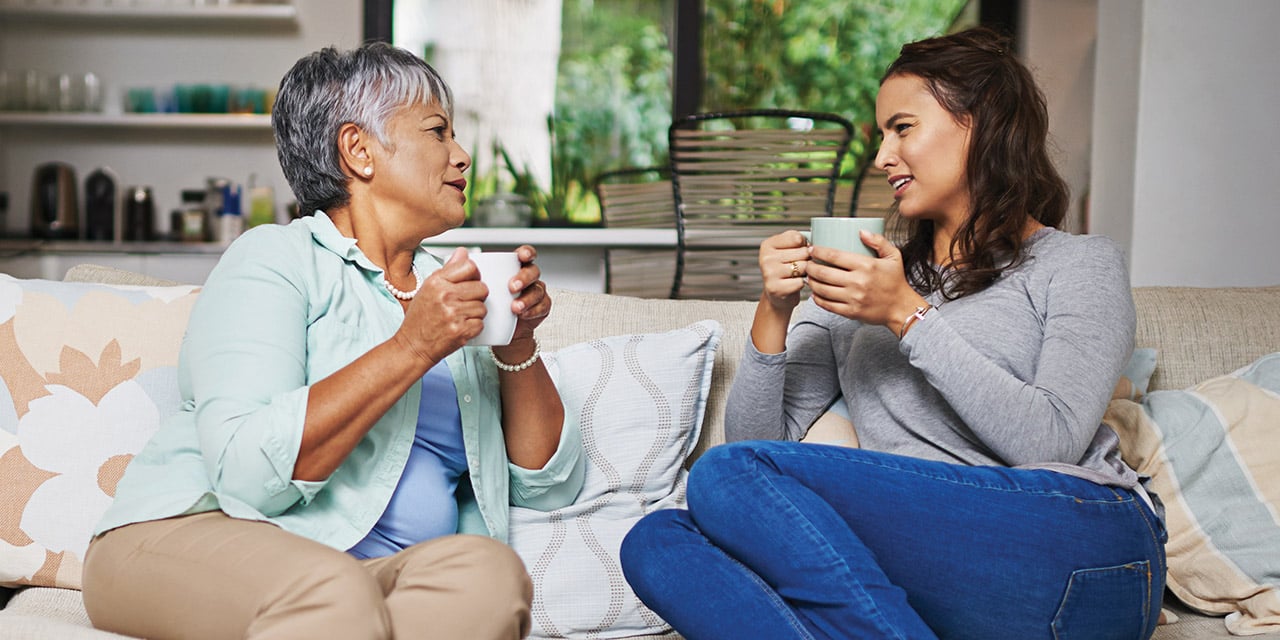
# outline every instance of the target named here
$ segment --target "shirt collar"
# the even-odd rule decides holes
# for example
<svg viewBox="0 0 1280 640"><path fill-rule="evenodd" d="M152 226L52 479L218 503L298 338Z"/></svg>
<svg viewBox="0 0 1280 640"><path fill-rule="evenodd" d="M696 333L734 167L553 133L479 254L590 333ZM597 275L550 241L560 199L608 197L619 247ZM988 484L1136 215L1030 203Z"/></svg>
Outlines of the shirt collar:
<svg viewBox="0 0 1280 640"><path fill-rule="evenodd" d="M323 210L316 210L312 216L301 218L300 222L306 224L313 238L317 244L347 261L352 262L361 268L381 275L383 269L374 264L357 246L358 240L343 235ZM418 251L414 261L424 277L442 266L443 261L426 250Z"/></svg>

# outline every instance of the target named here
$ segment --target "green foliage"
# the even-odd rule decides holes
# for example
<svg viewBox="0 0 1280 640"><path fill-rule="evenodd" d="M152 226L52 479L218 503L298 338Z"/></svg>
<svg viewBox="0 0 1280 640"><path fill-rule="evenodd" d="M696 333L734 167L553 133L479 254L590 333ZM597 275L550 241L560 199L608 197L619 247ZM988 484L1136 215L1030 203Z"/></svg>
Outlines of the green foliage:
<svg viewBox="0 0 1280 640"><path fill-rule="evenodd" d="M497 140L494 144L495 167L473 167L468 206L502 189L526 197L534 210L535 220L550 225L599 223L599 206L592 192L596 176L605 171L623 167L665 164L667 155L667 130L671 121L672 54L663 26L669 3L652 0L562 0L561 56L558 66L555 115L547 119L551 145L551 186L540 185L527 165L517 165Z"/></svg>
<svg viewBox="0 0 1280 640"><path fill-rule="evenodd" d="M851 149L850 172L873 159L874 105L882 74L905 43L946 32L964 6L966 0L707 0L703 39L703 55L707 78L703 98L703 110L710 111L762 108L791 108L838 113L855 123L855 137Z"/></svg>
<svg viewBox="0 0 1280 640"><path fill-rule="evenodd" d="M548 117L548 128L551 137L552 157L552 175L550 189L542 189L528 166L518 166L507 151L499 143L495 143L494 155L502 159L503 167L514 181L509 191L525 198L533 209L535 220L541 220L552 226L562 226L568 224L590 224L600 220L599 206L590 189L590 183L583 179L581 167L574 164L579 160L572 154L555 152L562 147L558 141L555 117Z"/></svg>
<svg viewBox="0 0 1280 640"><path fill-rule="evenodd" d="M599 221L598 205L590 194L596 176L608 170L630 166L647 166L666 162L666 132L671 120L671 91L672 55L663 26L664 3L651 0L563 0L561 56L558 73L555 115L550 125L552 133L552 188L546 196L546 218L554 223L560 220L582 223Z"/></svg>

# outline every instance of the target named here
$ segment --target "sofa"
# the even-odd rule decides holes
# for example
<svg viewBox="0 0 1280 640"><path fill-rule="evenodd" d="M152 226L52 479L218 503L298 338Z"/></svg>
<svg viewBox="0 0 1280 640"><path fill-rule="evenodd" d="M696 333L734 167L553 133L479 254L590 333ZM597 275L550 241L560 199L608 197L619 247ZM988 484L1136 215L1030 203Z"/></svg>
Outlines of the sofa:
<svg viewBox="0 0 1280 640"><path fill-rule="evenodd" d="M589 467L603 469L600 492L585 488L580 511L555 514L512 513L513 544L524 558L536 585L534 620L536 637L630 638L679 638L630 594L616 567L616 545L627 526L647 510L682 505L684 471L703 451L723 441L724 401L747 338L755 303L645 299L553 289L554 311L538 332L568 409L595 412L583 415ZM42 366L37 355L23 355L32 365L17 372L12 364L0 365L16 404L20 396L12 379L57 369L63 377L41 374L45 390L31 393L23 415L53 415L71 401L62 385L76 387L69 370L83 378L126 380L154 397L175 393L161 378L171 373L186 309L171 310L198 295L198 288L91 265L80 265L59 282L0 280L0 355L24 338L56 331L105 333L91 346L64 347ZM1151 439L1164 415L1145 402L1168 392L1180 393L1247 368L1280 348L1280 286L1247 288L1134 288L1138 312L1137 351L1108 416L1147 473L1159 478L1174 446ZM30 506L20 523L31 535L0 528L0 585L0 639L102 639L123 637L92 629L84 611L72 554L55 546L57 516L39 530ZM1157 640L1232 638L1230 631L1280 639L1280 619L1270 618L1277 585L1274 572L1242 588L1233 582L1226 595L1202 593L1171 577ZM68 463L62 476L47 469L63 462L44 462L38 440L21 440L28 428L19 422L14 448L0 457L0 486L35 468L40 476L22 495L35 496L56 478L79 474ZM836 411L815 424L807 440L838 445L856 445L856 434ZM99 408L121 401L126 385L99 384L95 402ZM106 462L93 462L98 488L109 493L103 473L128 459L104 454ZM621 386L613 397L607 378L643 372L642 386ZM34 544L42 553L26 553L35 568L23 572L4 566ZM90 303L97 307L87 325L77 325L69 308ZM36 311L4 307L17 294L46 305ZM31 450L21 468L5 463L21 445ZM133 296L144 290L147 300L129 307L107 294ZM13 490L0 497L0 521L12 507ZM1272 442L1280 442L1280 412L1264 417L1274 425ZM1280 561L1280 546L1264 548L1261 556ZM1172 510L1183 502L1181 496L1164 495ZM27 312L48 316L17 325ZM69 509L63 502L49 502L48 510ZM644 472L629 482L627 466ZM651 432L663 439L630 441ZM167 350L160 356L145 351L161 345ZM563 559L576 544L579 557ZM86 502L85 509L102 509L105 505ZM110 340L112 334L141 336ZM88 353L88 363L74 353ZM132 408L116 412L138 415Z"/></svg>

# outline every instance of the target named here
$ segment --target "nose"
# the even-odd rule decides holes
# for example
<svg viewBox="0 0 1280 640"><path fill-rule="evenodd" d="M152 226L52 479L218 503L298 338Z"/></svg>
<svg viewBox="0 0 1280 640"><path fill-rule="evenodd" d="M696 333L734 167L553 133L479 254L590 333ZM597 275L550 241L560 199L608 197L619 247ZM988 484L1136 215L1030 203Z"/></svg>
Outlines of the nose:
<svg viewBox="0 0 1280 640"><path fill-rule="evenodd" d="M455 139L453 142L453 150L450 156L451 163L464 173L472 164L472 158Z"/></svg>
<svg viewBox="0 0 1280 640"><path fill-rule="evenodd" d="M897 161L896 157L892 152L887 142L880 145L874 160L874 166L881 171L887 171L890 166L896 165Z"/></svg>

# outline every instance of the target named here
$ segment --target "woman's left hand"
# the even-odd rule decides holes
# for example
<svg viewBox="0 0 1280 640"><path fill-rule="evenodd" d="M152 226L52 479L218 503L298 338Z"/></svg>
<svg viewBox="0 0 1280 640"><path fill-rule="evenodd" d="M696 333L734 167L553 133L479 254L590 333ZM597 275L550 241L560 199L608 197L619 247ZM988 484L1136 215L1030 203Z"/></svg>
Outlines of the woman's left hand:
<svg viewBox="0 0 1280 640"><path fill-rule="evenodd" d="M877 258L820 246L811 247L811 257L829 264L812 261L807 266L807 274L814 301L819 307L848 318L869 324L884 325L897 333L901 322L927 302L907 283L900 250L883 235L862 231L863 243L879 254Z"/></svg>
<svg viewBox="0 0 1280 640"><path fill-rule="evenodd" d="M516 276L509 283L510 289L516 297L512 304L512 311L517 314L517 323L513 339L532 337L536 327L542 323L549 314L552 306L552 299L547 293L546 284L540 280L540 268L534 263L537 255L536 249L529 245L522 245L515 250L522 266Z"/></svg>

